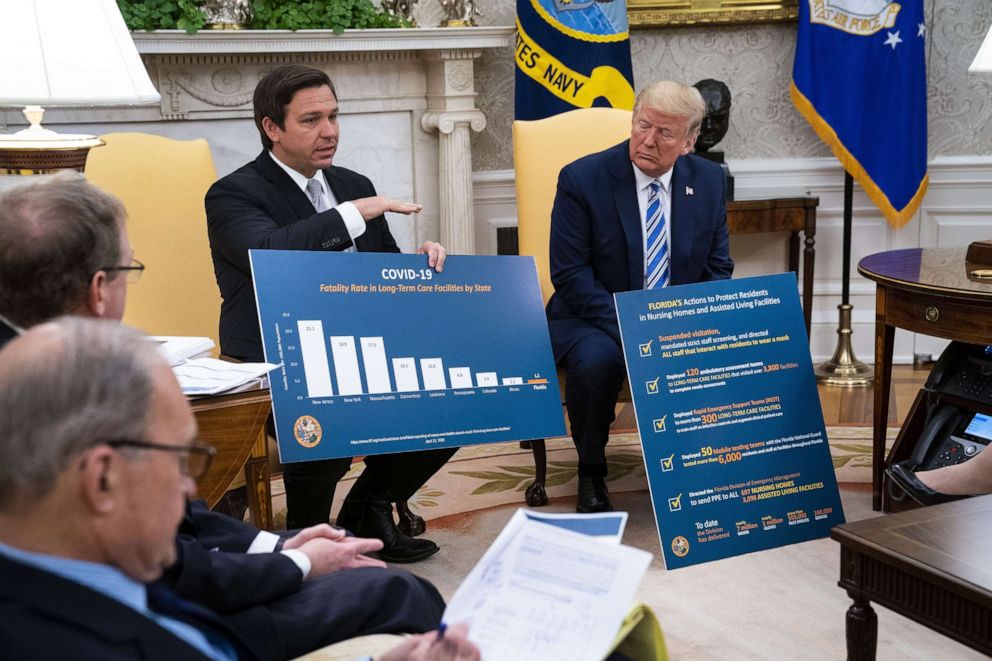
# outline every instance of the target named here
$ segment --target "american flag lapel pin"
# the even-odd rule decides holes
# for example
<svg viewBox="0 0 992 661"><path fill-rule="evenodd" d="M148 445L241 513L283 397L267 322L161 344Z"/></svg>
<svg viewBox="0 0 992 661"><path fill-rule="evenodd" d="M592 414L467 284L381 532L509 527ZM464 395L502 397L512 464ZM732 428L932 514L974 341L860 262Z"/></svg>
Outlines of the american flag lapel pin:
<svg viewBox="0 0 992 661"><path fill-rule="evenodd" d="M694 191L692 187L686 186L685 189L685 194L688 196L692 196L694 195Z"/></svg>

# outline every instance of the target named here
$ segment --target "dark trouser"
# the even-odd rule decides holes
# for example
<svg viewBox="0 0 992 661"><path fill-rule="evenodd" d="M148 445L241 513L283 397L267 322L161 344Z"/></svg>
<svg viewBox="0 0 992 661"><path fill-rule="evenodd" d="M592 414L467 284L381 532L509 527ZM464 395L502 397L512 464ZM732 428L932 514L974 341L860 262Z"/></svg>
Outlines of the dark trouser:
<svg viewBox="0 0 992 661"><path fill-rule="evenodd" d="M361 500L374 499L396 502L407 501L454 454L457 448L366 456L364 470L351 489L349 497ZM297 529L328 522L337 482L346 474L352 462L351 458L335 459L285 464L284 479L287 502L287 529Z"/></svg>
<svg viewBox="0 0 992 661"><path fill-rule="evenodd" d="M585 336L578 340L560 360L566 371L566 405L574 441L579 457L579 476L606 476L607 470L605 452L610 426L615 419L615 408L625 375L625 364L621 347L606 333L600 331Z"/></svg>
<svg viewBox="0 0 992 661"><path fill-rule="evenodd" d="M225 620L252 644L259 658L294 658L333 643L358 636L382 633L419 633L436 629L440 622L445 602L432 584L405 571L388 568L358 568L340 571L306 580L299 591L248 609L225 616Z"/></svg>

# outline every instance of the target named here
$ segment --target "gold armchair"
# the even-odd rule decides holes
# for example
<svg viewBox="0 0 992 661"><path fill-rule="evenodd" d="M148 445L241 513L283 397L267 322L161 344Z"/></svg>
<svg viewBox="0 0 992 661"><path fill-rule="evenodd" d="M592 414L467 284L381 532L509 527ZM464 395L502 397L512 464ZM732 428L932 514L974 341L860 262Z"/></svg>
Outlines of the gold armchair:
<svg viewBox="0 0 992 661"><path fill-rule="evenodd" d="M583 156L601 151L629 138L632 118L632 111L607 108L591 108L571 111L540 120L513 122L513 145L518 217L518 234L519 254L534 256L545 304L553 293L549 263L550 222L559 172L566 165ZM535 482L528 487L525 497L529 506L540 506L548 503L545 487L546 473L546 449L544 439L530 441L535 461ZM559 383L564 401L564 372L559 370Z"/></svg>
<svg viewBox="0 0 992 661"><path fill-rule="evenodd" d="M128 233L137 258L147 265L140 283L130 288L124 322L151 334L206 336L217 342L221 298L215 282L207 234L203 197L217 177L208 143L204 140L178 141L142 133L114 133L102 136L107 145L89 152L85 175L93 183L121 199L129 215ZM218 454L208 473L198 483L200 494L212 507L239 478L246 461L260 443L264 445L264 422L269 409L267 392L195 400L193 404L204 439L217 446ZM264 501L261 506L271 512L271 505ZM266 469L264 497L268 495Z"/></svg>

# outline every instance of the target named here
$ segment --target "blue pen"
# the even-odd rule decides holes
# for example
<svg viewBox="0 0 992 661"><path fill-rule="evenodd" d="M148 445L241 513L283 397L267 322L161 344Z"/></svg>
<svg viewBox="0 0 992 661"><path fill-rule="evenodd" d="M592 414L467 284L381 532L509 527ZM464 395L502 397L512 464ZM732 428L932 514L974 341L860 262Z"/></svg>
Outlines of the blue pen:
<svg viewBox="0 0 992 661"><path fill-rule="evenodd" d="M436 641L440 641L443 640L447 625L447 624L443 622L438 626Z"/></svg>

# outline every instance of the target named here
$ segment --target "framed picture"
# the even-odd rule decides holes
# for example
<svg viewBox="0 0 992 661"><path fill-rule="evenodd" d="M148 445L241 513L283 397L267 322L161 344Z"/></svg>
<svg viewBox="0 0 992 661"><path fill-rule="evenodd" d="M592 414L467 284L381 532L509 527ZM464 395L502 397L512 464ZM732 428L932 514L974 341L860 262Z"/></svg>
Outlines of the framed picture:
<svg viewBox="0 0 992 661"><path fill-rule="evenodd" d="M798 15L798 0L781 0L777 1L759 0L628 0L627 8L630 26L634 28L698 25L756 23L795 20Z"/></svg>

